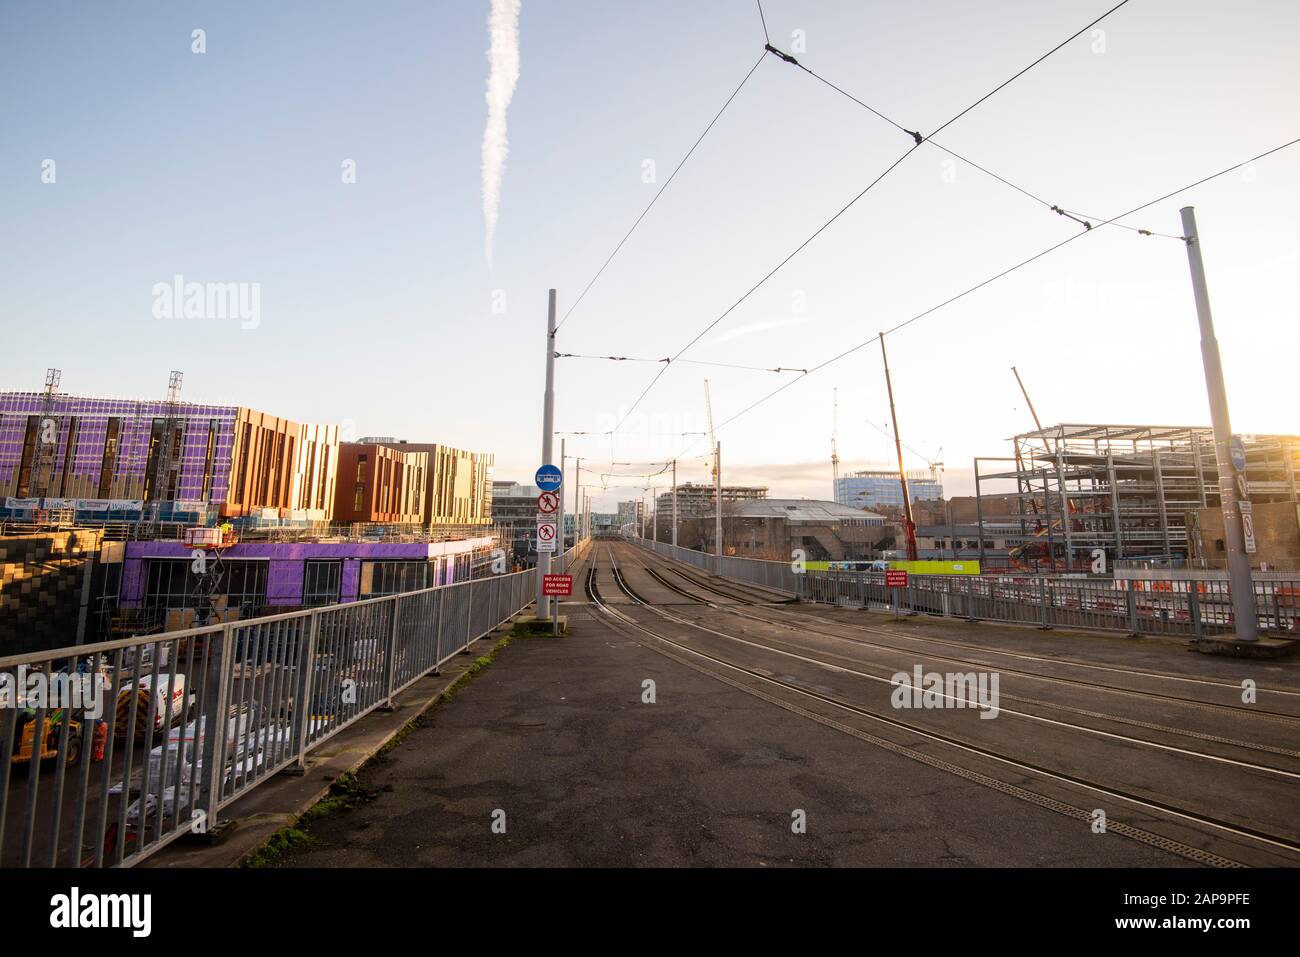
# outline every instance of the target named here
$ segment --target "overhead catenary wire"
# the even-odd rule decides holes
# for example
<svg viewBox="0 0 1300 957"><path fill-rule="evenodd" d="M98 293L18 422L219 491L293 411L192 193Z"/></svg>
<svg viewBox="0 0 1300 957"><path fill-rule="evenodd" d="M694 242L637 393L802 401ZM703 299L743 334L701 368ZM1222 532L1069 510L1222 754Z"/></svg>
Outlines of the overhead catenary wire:
<svg viewBox="0 0 1300 957"><path fill-rule="evenodd" d="M609 255L556 326L556 332L560 329L583 300L588 292L600 277L663 194L674 179L749 80L767 55L762 53L740 83L727 99L691 147Z"/></svg>
<svg viewBox="0 0 1300 957"><path fill-rule="evenodd" d="M671 358L676 360L723 320L786 264L852 207L921 146L926 139L918 132L904 130L913 136L913 145L892 163L860 192L767 273L719 316L709 323ZM1121 1L1039 57L940 125L931 136L950 126L1001 90L1034 68L1070 42L1129 2ZM610 432L616 432L654 388L670 366L664 364ZM764 54L773 53L784 59L793 61L793 57L776 50L769 42L765 47Z"/></svg>
<svg viewBox="0 0 1300 957"><path fill-rule="evenodd" d="M1131 0L1121 0L1117 4L1045 53L1021 70L935 129L929 136L933 137L1031 70L1068 44L1127 4Z"/></svg>
<svg viewBox="0 0 1300 957"><path fill-rule="evenodd" d="M863 189L754 284L717 317L709 323L672 357L672 361L676 361L705 335L720 323L792 259L861 199L919 147L914 145L901 155ZM661 368L611 431L616 432L646 397L667 370L670 363Z"/></svg>
<svg viewBox="0 0 1300 957"><path fill-rule="evenodd" d="M1085 236L1094 234L1102 227L1114 225L1117 220L1133 215L1159 203L1232 172L1252 163L1300 143L1300 136L1247 159L1171 191L1094 225L1092 229L1076 233L989 277L953 296L863 341L812 367L806 375L811 375L878 341L881 336L897 332ZM757 408L806 377L802 375L785 383L751 403L716 426L719 430ZM678 457L684 457L695 442L685 447Z"/></svg>
<svg viewBox="0 0 1300 957"><path fill-rule="evenodd" d="M910 129L817 72L798 59L775 48L769 42L766 51L793 65L818 81L913 139L918 144L925 142L1008 187L1047 209L1079 223L1087 229L1092 228L1092 221L1100 218L1082 213L1074 213L1055 204L960 153L947 147L933 138L934 133L927 137ZM1021 75L1037 63L1104 19L1120 7L1121 3L1084 27L1074 35L1022 71ZM1174 239L1182 237L1120 223L1116 225L1143 235Z"/></svg>
<svg viewBox="0 0 1300 957"><path fill-rule="evenodd" d="M668 364L674 361L698 365L753 371L761 371L777 373L794 372L806 372L807 368L778 366L769 367L704 360L681 359L675 360L670 357L656 358L617 356L606 356L556 352L555 358L575 358L624 362L661 363Z"/></svg>

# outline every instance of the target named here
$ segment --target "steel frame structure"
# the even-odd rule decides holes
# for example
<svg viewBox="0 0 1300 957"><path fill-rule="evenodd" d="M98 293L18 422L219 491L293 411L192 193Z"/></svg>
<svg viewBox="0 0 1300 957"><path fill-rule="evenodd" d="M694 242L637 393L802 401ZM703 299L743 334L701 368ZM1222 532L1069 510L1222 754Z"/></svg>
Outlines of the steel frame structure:
<svg viewBox="0 0 1300 957"><path fill-rule="evenodd" d="M1011 458L975 458L977 517L983 543L984 524L992 518L1018 521L1026 539L1041 535L1048 548L1044 566L1069 570L1091 565L1099 550L1111 569L1117 562L1138 561L1176 562L1187 559L1196 531L1195 511L1221 506L1213 429L1206 427L1067 423L1014 436ZM1300 470L1300 437L1276 435L1243 435L1247 453L1246 473L1252 502L1295 501ZM1017 502L1016 514L992 516L988 499L994 495ZM1015 484L1015 492L988 492L988 483ZM997 463L990 472L980 470L984 463ZM1203 543L1198 543L1197 554L1207 554Z"/></svg>

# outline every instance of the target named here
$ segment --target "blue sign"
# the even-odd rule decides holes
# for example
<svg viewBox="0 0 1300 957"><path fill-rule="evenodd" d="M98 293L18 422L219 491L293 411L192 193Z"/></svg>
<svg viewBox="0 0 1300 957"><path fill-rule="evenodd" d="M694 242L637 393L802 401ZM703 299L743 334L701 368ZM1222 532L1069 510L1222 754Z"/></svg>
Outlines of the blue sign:
<svg viewBox="0 0 1300 957"><path fill-rule="evenodd" d="M1246 451L1244 443L1240 436L1235 435L1230 437L1229 450L1230 458L1234 468L1239 472L1244 472L1246 468Z"/></svg>
<svg viewBox="0 0 1300 957"><path fill-rule="evenodd" d="M544 465L538 469L535 475L535 484L542 491L556 491L562 486L562 472L553 465Z"/></svg>

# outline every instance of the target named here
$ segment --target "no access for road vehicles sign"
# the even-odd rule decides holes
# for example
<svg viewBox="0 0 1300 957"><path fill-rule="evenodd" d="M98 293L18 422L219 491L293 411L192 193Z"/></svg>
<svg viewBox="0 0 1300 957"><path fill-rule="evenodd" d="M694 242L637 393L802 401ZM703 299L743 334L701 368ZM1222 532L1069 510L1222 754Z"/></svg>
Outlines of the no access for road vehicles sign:
<svg viewBox="0 0 1300 957"><path fill-rule="evenodd" d="M562 472L552 464L540 466L535 475L535 484L542 492L550 492L558 490L562 483Z"/></svg>

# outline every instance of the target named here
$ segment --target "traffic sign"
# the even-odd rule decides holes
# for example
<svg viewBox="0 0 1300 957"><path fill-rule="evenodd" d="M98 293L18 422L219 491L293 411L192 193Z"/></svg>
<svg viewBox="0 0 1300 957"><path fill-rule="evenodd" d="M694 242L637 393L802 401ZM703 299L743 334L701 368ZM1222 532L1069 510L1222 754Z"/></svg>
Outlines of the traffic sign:
<svg viewBox="0 0 1300 957"><path fill-rule="evenodd" d="M908 570L887 570L885 574L886 580L886 586L892 588L908 586Z"/></svg>
<svg viewBox="0 0 1300 957"><path fill-rule="evenodd" d="M572 577L568 575L549 575L543 575L543 595L548 596L568 596L572 594Z"/></svg>
<svg viewBox="0 0 1300 957"><path fill-rule="evenodd" d="M543 520L539 518L537 525L537 552L554 552L556 548L556 541L558 533L557 523L553 520Z"/></svg>
<svg viewBox="0 0 1300 957"><path fill-rule="evenodd" d="M547 464L539 468L535 475L535 484L540 490L549 492L558 490L562 484L562 473L556 466Z"/></svg>
<svg viewBox="0 0 1300 957"><path fill-rule="evenodd" d="M544 492L537 498L537 505L539 512L547 514L556 512L559 506L559 496L552 492Z"/></svg>
<svg viewBox="0 0 1300 957"><path fill-rule="evenodd" d="M1239 472L1245 471L1246 467L1246 451L1244 443L1242 439L1239 435L1234 435L1230 437L1229 446L1229 451L1230 459L1234 468Z"/></svg>
<svg viewBox="0 0 1300 957"><path fill-rule="evenodd" d="M1253 505L1248 501L1241 501L1239 505L1241 512L1244 546L1246 554L1256 554L1257 548L1253 523Z"/></svg>

